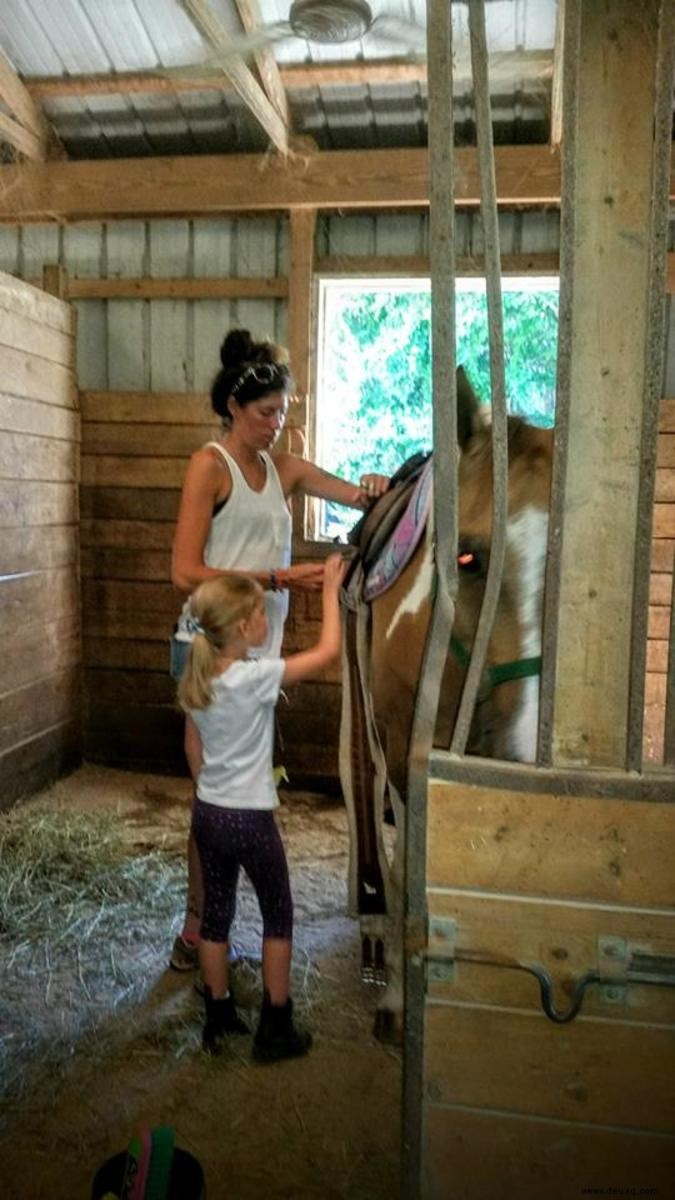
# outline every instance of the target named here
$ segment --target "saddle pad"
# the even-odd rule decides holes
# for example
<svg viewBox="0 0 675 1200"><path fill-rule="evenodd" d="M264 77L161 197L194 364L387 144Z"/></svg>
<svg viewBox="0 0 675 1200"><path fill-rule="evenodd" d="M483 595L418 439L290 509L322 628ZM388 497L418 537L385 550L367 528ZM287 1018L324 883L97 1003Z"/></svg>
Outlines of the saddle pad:
<svg viewBox="0 0 675 1200"><path fill-rule="evenodd" d="M367 571L363 592L364 598L368 603L388 589L399 576L411 558L419 543L429 514L433 473L432 459L430 458L424 467L415 486L406 509L388 539L377 559Z"/></svg>

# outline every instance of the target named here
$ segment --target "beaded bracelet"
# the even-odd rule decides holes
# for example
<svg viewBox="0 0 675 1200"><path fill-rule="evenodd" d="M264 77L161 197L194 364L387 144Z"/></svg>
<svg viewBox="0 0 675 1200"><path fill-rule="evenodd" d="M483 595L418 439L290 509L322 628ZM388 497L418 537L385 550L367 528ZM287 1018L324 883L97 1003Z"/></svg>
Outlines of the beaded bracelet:
<svg viewBox="0 0 675 1200"><path fill-rule="evenodd" d="M270 589L274 592L278 592L280 589L277 573L275 569L270 569L269 575Z"/></svg>

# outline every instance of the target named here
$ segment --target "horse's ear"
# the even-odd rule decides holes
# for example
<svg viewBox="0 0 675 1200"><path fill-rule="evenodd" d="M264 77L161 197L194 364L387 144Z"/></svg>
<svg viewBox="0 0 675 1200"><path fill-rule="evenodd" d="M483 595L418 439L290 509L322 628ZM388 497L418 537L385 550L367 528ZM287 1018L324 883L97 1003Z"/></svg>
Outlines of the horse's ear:
<svg viewBox="0 0 675 1200"><path fill-rule="evenodd" d="M480 402L471 385L468 377L463 367L459 366L456 373L457 403L457 433L459 446L463 448L468 442L484 425L480 415Z"/></svg>

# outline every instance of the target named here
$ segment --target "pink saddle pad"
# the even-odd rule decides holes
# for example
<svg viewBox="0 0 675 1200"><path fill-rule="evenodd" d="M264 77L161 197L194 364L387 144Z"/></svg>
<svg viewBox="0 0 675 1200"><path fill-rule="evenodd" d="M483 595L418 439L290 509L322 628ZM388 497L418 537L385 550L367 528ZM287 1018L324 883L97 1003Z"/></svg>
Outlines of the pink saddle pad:
<svg viewBox="0 0 675 1200"><path fill-rule="evenodd" d="M414 488L409 502L400 520L385 544L377 560L369 570L365 580L363 592L365 600L369 602L391 587L411 558L419 543L429 514L433 473L431 456L424 467Z"/></svg>

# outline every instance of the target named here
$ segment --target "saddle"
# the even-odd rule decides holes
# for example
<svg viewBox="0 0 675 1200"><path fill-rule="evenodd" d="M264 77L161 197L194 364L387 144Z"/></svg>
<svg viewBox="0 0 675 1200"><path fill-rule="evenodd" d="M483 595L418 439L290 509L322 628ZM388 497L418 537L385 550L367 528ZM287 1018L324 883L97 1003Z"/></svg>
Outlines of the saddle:
<svg viewBox="0 0 675 1200"><path fill-rule="evenodd" d="M364 596L368 601L385 591L396 579L411 556L419 541L427 517L431 477L431 454L419 452L408 459L391 479L387 492L375 502L348 534L348 541L358 549L358 555L353 559L344 583L344 588L347 593L360 565Z"/></svg>

